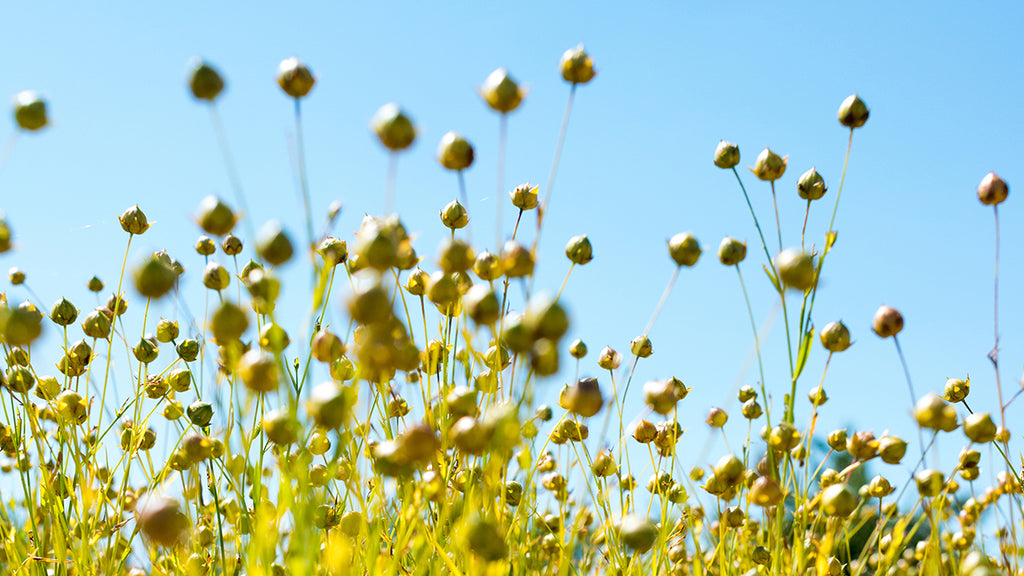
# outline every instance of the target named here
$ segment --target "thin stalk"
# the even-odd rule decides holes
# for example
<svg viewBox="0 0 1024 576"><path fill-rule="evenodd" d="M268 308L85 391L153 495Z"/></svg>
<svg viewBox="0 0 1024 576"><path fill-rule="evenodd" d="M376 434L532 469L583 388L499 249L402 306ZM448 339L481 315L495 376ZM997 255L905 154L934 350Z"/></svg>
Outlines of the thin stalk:
<svg viewBox="0 0 1024 576"><path fill-rule="evenodd" d="M916 395L913 387L909 370L901 347L897 335L893 335L893 340L903 369L907 383L912 402L912 407L917 405ZM922 455L924 454L925 448L923 437L920 427L918 427L919 442L922 448Z"/></svg>
<svg viewBox="0 0 1024 576"><path fill-rule="evenodd" d="M766 241L759 223L759 221L753 208L748 194L736 168L734 166L732 170L740 186L759 235L760 240L765 253L768 264L774 273L774 264L771 256L767 248Z"/></svg>
<svg viewBox="0 0 1024 576"><path fill-rule="evenodd" d="M211 121L222 155L227 174L237 202L243 214L243 221L250 240L256 240L251 216L237 168L230 150L224 127L219 114L219 110L215 102L211 102L209 106Z"/></svg>
<svg viewBox="0 0 1024 576"><path fill-rule="evenodd" d="M777 202L777 198L774 184L774 180L770 182L775 216L777 226L778 240L780 253L783 249L783 246L781 234L781 227L778 208Z"/></svg>
<svg viewBox="0 0 1024 576"><path fill-rule="evenodd" d="M460 195L463 206L468 210L468 195L463 170L458 170L457 175ZM470 221L466 227L466 235L468 244L472 245L472 235L471 230L472 222Z"/></svg>
<svg viewBox="0 0 1024 576"><path fill-rule="evenodd" d="M304 149L304 141L302 125L301 103L301 99L295 97L294 102L294 113L296 129L296 150L300 185L303 201L307 227L308 247L311 254L315 245L310 196Z"/></svg>
<svg viewBox="0 0 1024 576"><path fill-rule="evenodd" d="M497 186L495 199L496 209L496 249L495 253L500 254L502 242L502 210L504 191L505 169L507 134L507 115L501 114L499 124L498 158L497 171Z"/></svg>
<svg viewBox="0 0 1024 576"><path fill-rule="evenodd" d="M853 129L851 127L844 163L840 184L836 196L836 200L828 231L833 233L834 227L834 223L844 183L850 156L850 152L852 147Z"/></svg>
<svg viewBox="0 0 1024 576"><path fill-rule="evenodd" d="M541 234L543 217L545 216L550 202L564 144L574 101L577 85L576 83L572 83L560 131L547 186L545 193L544 200L538 208L537 231L536 237L534 243L534 251L539 244Z"/></svg>

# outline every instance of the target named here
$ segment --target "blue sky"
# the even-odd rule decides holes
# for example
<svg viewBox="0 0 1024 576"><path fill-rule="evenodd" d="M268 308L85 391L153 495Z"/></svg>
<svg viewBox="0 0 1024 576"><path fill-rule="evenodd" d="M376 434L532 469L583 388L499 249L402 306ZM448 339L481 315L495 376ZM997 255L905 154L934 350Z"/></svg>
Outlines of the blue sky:
<svg viewBox="0 0 1024 576"><path fill-rule="evenodd" d="M1011 195L1001 211L1003 252L1001 319L1003 383L1007 396L1018 390L1024 353L1019 292L1024 241L1014 184L1023 181L1024 124L1020 115L1021 6L1013 3L857 3L826 3L689 5L656 1L640 7L618 3L305 3L301 6L184 2L170 4L41 2L6 6L0 96L36 88L50 100L52 128L20 139L0 176L0 203L15 231L18 250L0 257L0 267L19 266L46 305L64 295L86 310L95 304L84 283L96 273L113 289L125 242L115 215L137 202L157 224L133 246L131 261L163 248L190 267L189 292L201 298L201 259L191 248L200 231L189 218L208 193L233 199L207 112L187 94L185 64L196 54L217 65L229 82L219 106L257 227L271 217L281 218L297 240L304 229L289 152L294 136L290 103L273 82L278 61L296 54L311 66L319 82L304 105L307 160L314 208L321 213L336 198L346 203L337 231L348 238L364 214L382 211L387 158L366 125L381 104L396 100L414 117L421 138L399 161L396 204L422 255L431 258L443 233L436 212L457 195L456 179L433 159L440 135L455 128L476 144L477 164L468 171L469 208L477 238L492 239L498 121L474 92L490 71L502 65L531 89L524 106L510 117L506 190L523 181L545 185L568 89L555 68L562 51L583 41L600 69L597 79L578 93L540 256L538 286L557 290L568 266L561 251L570 236L589 233L597 258L573 274L564 293L574 322L570 337L583 337L592 351L580 372L598 375L595 353L607 343L623 351L646 323L672 271L664 240L680 231L693 230L707 251L697 267L685 270L651 336L656 354L641 364L636 383L675 374L694 389L680 411L694 460L708 435L702 418L711 405L731 406L730 441L735 448L746 431L731 392L752 339L736 275L719 264L713 254L724 234L749 241L750 255L744 267L758 322L769 316L775 299L761 273L757 236L734 178L710 163L719 138L739 143L744 167L766 146L789 157L789 171L777 184L785 245L797 244L804 206L794 190L798 175L815 165L831 186L826 198L813 206L807 234L820 244L838 187L847 133L834 119L844 97L858 91L871 108L871 121L857 133L836 225L840 237L825 273L815 312L816 326L841 318L849 325L857 344L831 362L819 430L845 425L898 433L917 447L907 392L893 344L870 333L871 316L881 303L899 307L907 321L901 340L919 394L940 389L946 377L972 375L972 407L990 411L996 407L992 369L985 355L992 346L992 210L977 203L974 187L992 169L1010 183ZM779 408L787 375L780 321L766 343L768 382ZM826 352L816 346L802 382L797 420L810 416L804 395L821 374ZM745 175L755 207L774 238L769 187ZM958 431L939 441L947 466L963 442ZM566 373L544 385L549 402L572 372L568 361ZM1009 422L1020 421L1024 400L1008 410ZM23 288L4 286L14 301L29 297ZM296 299L304 283L296 283L283 297ZM0 138L6 139L13 125L0 123ZM1015 429L1014 453L1023 446ZM513 209L506 204L508 234Z"/></svg>

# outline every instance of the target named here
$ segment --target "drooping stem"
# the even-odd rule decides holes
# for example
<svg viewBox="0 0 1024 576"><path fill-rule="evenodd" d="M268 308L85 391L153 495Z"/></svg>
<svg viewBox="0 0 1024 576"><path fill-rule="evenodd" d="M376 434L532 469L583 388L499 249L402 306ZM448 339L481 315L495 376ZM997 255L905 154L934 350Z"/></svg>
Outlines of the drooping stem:
<svg viewBox="0 0 1024 576"><path fill-rule="evenodd" d="M311 257L315 247L310 197L307 173L304 150L304 140L302 127L301 100L298 98L294 98L294 112L296 128L296 148L298 169L307 227L308 244Z"/></svg>
<svg viewBox="0 0 1024 576"><path fill-rule="evenodd" d="M255 235L252 220L237 168L230 150L224 127L220 117L218 108L215 102L211 102L209 106L211 121L221 152L227 173L236 201L243 214L243 221L248 235L251 240L255 240Z"/></svg>

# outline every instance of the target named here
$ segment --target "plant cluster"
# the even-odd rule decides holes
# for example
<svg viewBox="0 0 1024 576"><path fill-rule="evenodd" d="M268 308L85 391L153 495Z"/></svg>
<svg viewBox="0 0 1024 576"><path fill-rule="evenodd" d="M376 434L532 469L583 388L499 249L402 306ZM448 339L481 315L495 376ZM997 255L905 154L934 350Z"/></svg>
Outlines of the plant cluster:
<svg viewBox="0 0 1024 576"><path fill-rule="evenodd" d="M841 103L837 118L850 137L829 225L819 246L808 239L805 218L799 246L785 247L775 204L776 246L749 202L736 145L722 141L714 152L713 165L734 175L756 225L769 287L782 305L789 368L786 380L765 377L754 314L748 301L759 379L738 391L748 435L712 464L684 471L678 457L684 430L676 409L691 390L677 377L643 379L643 361L656 350L649 335L681 272L704 255L697 238L685 231L668 239L666 265L675 271L645 329L623 348L591 351L582 340L567 341L571 320L557 293L534 289L537 251L576 92L597 74L582 46L564 52L559 65L570 94L546 188L524 183L507 192L515 218L506 222L498 201L495 252L472 240L463 172L474 165L474 146L456 131L442 136L436 160L457 176L460 197L440 209L439 224L450 230L432 258L420 257L413 236L391 210L398 155L417 139L416 125L398 104L386 104L373 116L370 126L392 158L384 216L366 216L351 242L331 235L341 205L330 207L325 230L317 232L304 170L301 104L316 86L316 76L297 58L281 62L277 82L294 104L300 184L307 227L301 241L273 220L254 233L216 109L226 81L218 70L202 60L190 64L189 87L196 100L209 107L235 195L233 203L211 195L196 210L196 255L154 253L135 266L127 263L131 243L151 226L139 205L126 209L119 219L127 244L115 291L94 276L87 287L107 299L90 311L67 300L0 302L0 336L6 361L0 394L0 447L6 456L0 488L0 566L9 574L74 575L581 574L851 574L1020 574L1021 476L1010 452L1006 408L998 378L998 336L991 355L1001 402L994 416L968 407L969 379L950 379L941 391L918 397L907 373L920 451L892 434L815 428L827 397L825 379L831 356L851 348L851 331L840 321L816 330L812 319L821 275L838 238L834 226L854 134L870 118L866 103L854 94ZM505 197L503 159L506 123L528 94L505 69L497 69L485 79L479 94L500 120L498 188ZM289 261L313 271L307 320L291 335L276 314L283 282L302 283ZM13 100L17 129L35 132L48 126L47 104L37 94L24 91ZM184 299L180 277L200 273L208 298L175 308L181 317L151 318L151 303ZM788 158L765 148L749 169L773 194L787 173ZM957 464L950 470L928 469L924 457L940 434L965 443ZM746 243L726 237L716 252L721 264L735 269L745 296ZM829 194L825 178L812 167L797 179L796 192L810 208ZM1007 183L989 173L976 191L981 202L995 208L998 276L998 206L1008 197ZM591 263L596 254L586 234L570 238L565 248L568 272ZM561 389L556 406L535 405L538 382L571 370L577 375ZM904 317L883 305L872 322L877 335L898 344ZM800 377L819 344L829 358L817 385L801 388ZM57 331L56 364L36 361L42 331ZM12 250L12 228L0 218L0 253ZM721 430L731 414L712 407L705 423ZM805 393L812 407L807 423L797 422L797 399ZM641 415L623 412L631 390L645 401ZM129 306L143 307L141 327L124 321ZM994 485L983 486L981 466L998 470ZM342 301L342 321L330 323L327 310ZM11 284L25 283L24 273L12 268ZM983 459L985 445L993 446L1000 457ZM909 481L896 465L902 463L915 471ZM868 467L880 464L883 471L868 479Z"/></svg>

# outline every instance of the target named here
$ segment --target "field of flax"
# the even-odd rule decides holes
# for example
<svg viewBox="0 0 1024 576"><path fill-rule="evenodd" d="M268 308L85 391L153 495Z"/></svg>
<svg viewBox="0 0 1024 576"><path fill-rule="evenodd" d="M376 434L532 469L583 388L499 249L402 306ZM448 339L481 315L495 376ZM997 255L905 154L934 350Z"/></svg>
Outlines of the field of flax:
<svg viewBox="0 0 1024 576"><path fill-rule="evenodd" d="M833 217L826 230L801 230L800 246L784 246L778 214L755 214L746 186L769 188L775 203L788 158L766 148L743 170L738 145L723 141L708 153L708 170L722 170L745 199L759 235L752 247L727 237L708 255L693 234L666 229L665 264L675 270L643 331L624 349L589 349L585 341L564 338L572 321L559 299L576 266L601 266L586 235L571 237L565 247L567 275L560 288L533 285L538 244L557 235L544 227L575 97L584 97L598 71L582 46L565 51L557 67L568 86L568 101L547 183L516 185L496 207L496 250L473 236L463 174L474 162L474 146L456 131L445 134L437 148L437 162L458 177L461 197L440 208L437 225L451 231L440 247L419 246L392 208L400 154L417 139L416 126L399 105L387 104L371 119L371 127L391 156L384 215L366 217L354 235L333 232L341 205L319 215L310 205L302 138L302 103L317 81L304 62L289 58L278 66L278 86L294 101L296 163L306 228L288 231L277 222L252 224L217 108L225 80L214 66L198 60L189 65L189 87L198 104L208 107L234 190L231 198L208 197L195 210L195 254L154 253L140 263L129 263L130 245L152 225L142 206L128 207L119 217L126 247L117 276L88 282L101 304L90 310L70 301L2 300L0 330L6 364L0 395L0 448L4 453L0 491L0 567L4 574L100 576L116 575L605 574L728 575L1021 574L1021 455L1010 453L1006 409L1019 395L1001 388L998 359L998 206L1008 198L1008 185L992 172L980 180L978 199L995 214L994 341L991 356L1000 405L970 407L970 379L950 379L941 391L915 390L907 370L905 403L920 427L916 439L862 430L817 430L817 413L827 404L827 362L851 346L851 333L842 322L813 321L818 282L837 237L833 228L857 131L869 121L869 108L856 94L839 104L836 138L848 142L843 174L830 184L813 167L798 177L795 191L806 203L827 205ZM790 379L782 389L765 389L759 326L747 300L759 378L739 389L740 413L710 408L705 425L721 429L730 417L748 420L748 436L725 441L735 451L685 471L676 454L685 447L684 429L705 424L678 421L677 408L691 390L678 377L633 382L637 367L655 351L649 335L680 273L704 257L734 268L742 290L771 290L781 307ZM506 70L497 69L478 90L500 124L498 182L502 181L508 118L528 94ZM15 130L32 133L48 127L47 103L33 91L14 97ZM298 287L307 316L290 335L275 316L284 284ZM941 434L964 446L953 468L928 469L928 452ZM873 331L900 350L901 312L883 305L873 319ZM559 373L576 372L553 406L536 405L537 387ZM34 223L0 220L0 252L16 265L17 229ZM181 274L199 274L209 293L191 301L178 288ZM176 318L152 318L150 304L173 300ZM812 353L828 357L820 378L803 373ZM806 397L812 408L808 423L796 420L796 404ZM643 396L643 412L626 414L622 406L632 396ZM141 326L124 321L128 306L143 309ZM325 322L330 307L343 309L344 322ZM60 349L38 350L45 330ZM26 283L16 266L9 274L13 286Z"/></svg>

